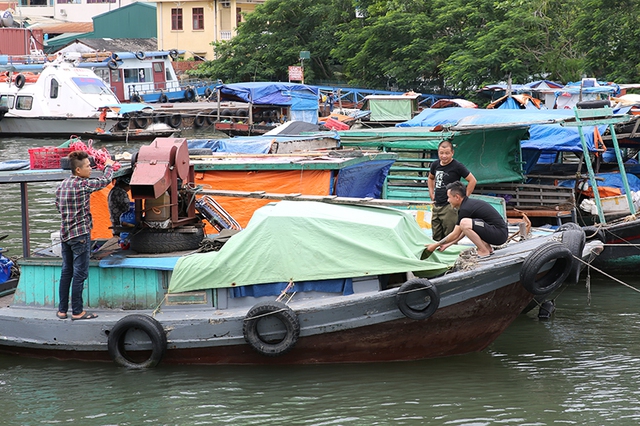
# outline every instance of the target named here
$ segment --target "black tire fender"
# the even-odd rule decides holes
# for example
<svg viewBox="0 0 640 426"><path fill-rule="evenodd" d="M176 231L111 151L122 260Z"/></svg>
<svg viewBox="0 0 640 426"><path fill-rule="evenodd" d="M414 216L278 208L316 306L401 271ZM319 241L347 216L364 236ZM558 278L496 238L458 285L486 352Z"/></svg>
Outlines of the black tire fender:
<svg viewBox="0 0 640 426"><path fill-rule="evenodd" d="M295 312L288 306L281 302L273 301L257 303L250 309L245 317L243 324L243 330L244 338L251 347L259 353L263 355L273 357L285 354L290 351L294 347L298 340L300 331L300 325L299 320ZM285 334L283 338L276 341L269 340L263 335L259 329L260 322L269 318L274 318L282 323L285 328Z"/></svg>
<svg viewBox="0 0 640 426"><path fill-rule="evenodd" d="M142 51L138 51L135 53L135 57L139 60L144 60L146 56L144 52Z"/></svg>
<svg viewBox="0 0 640 426"><path fill-rule="evenodd" d="M118 63L113 59L112 59L108 61L107 66L110 70L114 70L118 69Z"/></svg>
<svg viewBox="0 0 640 426"><path fill-rule="evenodd" d="M158 103L166 103L168 102L168 98L166 94L163 93L159 95Z"/></svg>
<svg viewBox="0 0 640 426"><path fill-rule="evenodd" d="M189 88L184 91L184 99L187 101L192 102L196 97L196 93L194 89L193 88Z"/></svg>
<svg viewBox="0 0 640 426"><path fill-rule="evenodd" d="M151 120L149 116L145 115L144 115L136 117L133 121L137 129L144 129L149 125Z"/></svg>
<svg viewBox="0 0 640 426"><path fill-rule="evenodd" d="M205 116L205 120L207 125L211 126L217 119L217 112L215 111L209 111Z"/></svg>
<svg viewBox="0 0 640 426"><path fill-rule="evenodd" d="M423 320L429 318L435 313L439 306L440 300L440 295L436 286L426 279L414 278L409 280L400 286L396 295L396 302L399 309L407 318L418 320Z"/></svg>
<svg viewBox="0 0 640 426"><path fill-rule="evenodd" d="M129 126L129 120L127 119L123 119L117 122L117 129L120 130L126 130Z"/></svg>
<svg viewBox="0 0 640 426"><path fill-rule="evenodd" d="M156 320L149 316L141 314L133 314L120 319L109 332L108 337L108 351L110 356L118 365L133 369L142 369L154 367L160 362L166 353L167 347L167 339L166 334L161 324ZM142 331L149 337L151 345L151 353L148 359L138 362L129 357L125 348L126 336L129 331L136 329Z"/></svg>
<svg viewBox="0 0 640 426"><path fill-rule="evenodd" d="M193 156L212 155L212 149L210 148L191 148L187 150L189 154L191 156Z"/></svg>
<svg viewBox="0 0 640 426"><path fill-rule="evenodd" d="M165 253L177 251L195 250L199 248L204 236L204 232L202 227L197 227L195 232L176 232L172 230L157 230L149 228L142 228L133 233L130 237L130 246L131 250L141 253Z"/></svg>
<svg viewBox="0 0 640 426"><path fill-rule="evenodd" d="M169 125L174 128L178 128L181 126L182 122L182 118L181 114L177 113L170 116L168 122Z"/></svg>
<svg viewBox="0 0 640 426"><path fill-rule="evenodd" d="M24 86L26 82L26 78L23 74L19 73L15 78L15 83L16 87L20 88L24 87Z"/></svg>
<svg viewBox="0 0 640 426"><path fill-rule="evenodd" d="M573 256L571 269L567 278L567 281L571 283L577 283L579 280L580 273L582 269L582 262L580 261L586 242L585 234L583 229L569 229L562 232L562 244L569 248Z"/></svg>
<svg viewBox="0 0 640 426"><path fill-rule="evenodd" d="M223 109L220 114L221 116L222 117L229 118L233 116L233 111L229 109Z"/></svg>
<svg viewBox="0 0 640 426"><path fill-rule="evenodd" d="M177 59L179 54L177 50L175 49L171 49L169 52L169 56L174 60L176 60Z"/></svg>
<svg viewBox="0 0 640 426"><path fill-rule="evenodd" d="M587 240L590 240L595 239L600 241L603 243L605 243L606 238L604 230L602 228L595 226L587 226L583 228Z"/></svg>
<svg viewBox="0 0 640 426"><path fill-rule="evenodd" d="M606 107L610 107L612 103L608 100L590 100L588 101L582 101L577 103L576 106L579 109L594 109Z"/></svg>
<svg viewBox="0 0 640 426"><path fill-rule="evenodd" d="M208 99L213 93L212 89L208 87L207 87L204 92L204 97Z"/></svg>
<svg viewBox="0 0 640 426"><path fill-rule="evenodd" d="M193 123L195 127L200 128L204 126L206 120L205 119L205 115L202 113L197 113L194 119L194 123Z"/></svg>
<svg viewBox="0 0 640 426"><path fill-rule="evenodd" d="M135 93L130 97L130 101L133 102L138 103L142 102L142 98L141 97L138 93Z"/></svg>
<svg viewBox="0 0 640 426"><path fill-rule="evenodd" d="M526 290L535 295L540 295L549 294L561 285L566 279L571 271L573 263L573 256L569 248L557 241L551 241L534 249L525 260L522 265L520 273L520 281ZM551 261L555 261L552 266L543 276L537 277L544 266Z"/></svg>

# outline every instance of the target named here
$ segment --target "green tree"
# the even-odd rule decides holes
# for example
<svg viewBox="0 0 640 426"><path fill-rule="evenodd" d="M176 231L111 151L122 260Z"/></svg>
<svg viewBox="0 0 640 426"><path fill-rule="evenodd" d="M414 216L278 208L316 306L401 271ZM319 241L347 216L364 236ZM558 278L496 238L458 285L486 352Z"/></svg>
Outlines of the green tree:
<svg viewBox="0 0 640 426"><path fill-rule="evenodd" d="M299 53L303 51L311 51L311 61L305 63L305 80L333 78L333 63L330 57L330 51L335 42L334 32L336 27L353 16L354 12L350 1L342 0L271 0L257 6L255 11L245 16L245 21L238 25L236 36L232 40L214 43L217 59L207 62L191 74L196 76L218 78L228 82L241 81L288 81L288 66L300 64Z"/></svg>
<svg viewBox="0 0 640 426"><path fill-rule="evenodd" d="M582 4L582 11L576 21L574 28L578 42L578 46L585 54L584 73L588 76L610 81L623 82L637 82L640 76L640 3L636 0L584 0Z"/></svg>

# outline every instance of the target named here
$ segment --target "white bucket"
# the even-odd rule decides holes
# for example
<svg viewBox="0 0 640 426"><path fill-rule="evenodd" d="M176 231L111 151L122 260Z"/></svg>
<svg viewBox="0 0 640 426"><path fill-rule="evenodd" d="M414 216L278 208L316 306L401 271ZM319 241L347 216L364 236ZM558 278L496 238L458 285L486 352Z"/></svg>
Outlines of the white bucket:
<svg viewBox="0 0 640 426"><path fill-rule="evenodd" d="M51 249L54 255L60 257L61 255L61 244L60 233L61 232L58 231L51 233L51 241L52 245Z"/></svg>

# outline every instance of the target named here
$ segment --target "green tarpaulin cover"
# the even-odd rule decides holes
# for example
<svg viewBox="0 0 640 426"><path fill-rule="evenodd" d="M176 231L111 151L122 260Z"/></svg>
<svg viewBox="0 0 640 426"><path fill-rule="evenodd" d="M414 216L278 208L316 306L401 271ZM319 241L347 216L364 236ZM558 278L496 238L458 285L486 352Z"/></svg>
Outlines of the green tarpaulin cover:
<svg viewBox="0 0 640 426"><path fill-rule="evenodd" d="M451 247L445 252L435 252L426 260L420 260L426 244L433 242L418 225L413 217L405 211L384 207L352 206L300 201L282 201L264 206L256 211L246 228L229 239L220 251L191 255L180 258L175 267L169 286L170 293L255 284L294 281L294 282L353 277L411 271L420 276L435 276L443 273L452 266L463 247Z"/></svg>

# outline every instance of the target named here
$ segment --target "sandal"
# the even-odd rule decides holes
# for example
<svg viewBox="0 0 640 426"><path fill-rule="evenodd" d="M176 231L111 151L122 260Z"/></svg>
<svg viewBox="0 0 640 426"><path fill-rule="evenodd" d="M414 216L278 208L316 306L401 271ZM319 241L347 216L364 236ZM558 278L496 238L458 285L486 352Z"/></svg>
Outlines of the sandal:
<svg viewBox="0 0 640 426"><path fill-rule="evenodd" d="M84 311L80 317L78 317L72 316L71 320L76 320L93 319L98 317L98 315L94 313L89 313L85 311L85 313Z"/></svg>
<svg viewBox="0 0 640 426"><path fill-rule="evenodd" d="M62 319L66 319L68 318L68 314L66 312L62 312L58 311L56 314L57 318Z"/></svg>

